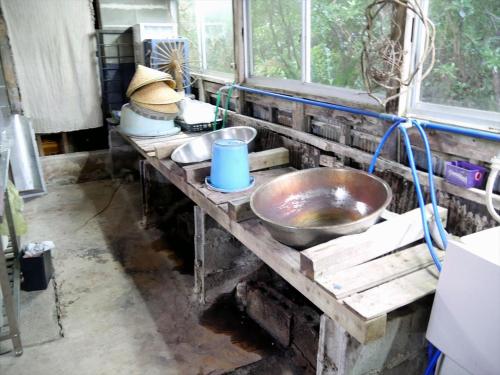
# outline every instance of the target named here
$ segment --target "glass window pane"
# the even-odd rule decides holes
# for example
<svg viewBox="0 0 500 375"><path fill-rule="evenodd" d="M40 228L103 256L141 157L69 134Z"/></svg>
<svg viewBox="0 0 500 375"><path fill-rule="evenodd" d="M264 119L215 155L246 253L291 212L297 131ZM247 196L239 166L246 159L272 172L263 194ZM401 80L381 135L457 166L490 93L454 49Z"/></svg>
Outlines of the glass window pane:
<svg viewBox="0 0 500 375"><path fill-rule="evenodd" d="M234 59L233 48L232 0L201 0L197 2L197 10L198 14L201 18L201 25L205 52L206 66L206 70L210 71L225 72L229 73L232 72L232 64Z"/></svg>
<svg viewBox="0 0 500 375"><path fill-rule="evenodd" d="M311 7L311 78L313 82L341 87L346 87L358 89L364 89L360 66L362 47L362 37L366 22L365 8L372 0L312 0Z"/></svg>
<svg viewBox="0 0 500 375"><path fill-rule="evenodd" d="M199 71L203 71L229 73L233 73L232 64L234 59L233 48L232 0L179 0L179 35L187 38L191 41L190 50L190 66Z"/></svg>
<svg viewBox="0 0 500 375"><path fill-rule="evenodd" d="M200 49L198 37L195 8L195 0L180 0L178 7L179 16L178 29L179 36L189 39L190 45L189 57L190 59L190 67L197 71L201 71L201 61L199 53L199 49Z"/></svg>
<svg viewBox="0 0 500 375"><path fill-rule="evenodd" d="M301 80L301 68L302 0L277 0L273 1L263 0L250 0L251 50L253 60L253 76L274 77Z"/></svg>
<svg viewBox="0 0 500 375"><path fill-rule="evenodd" d="M440 104L493 111L500 111L500 8L498 0L462 1L430 0L430 17L436 27L436 62L432 72L422 84L421 101Z"/></svg>

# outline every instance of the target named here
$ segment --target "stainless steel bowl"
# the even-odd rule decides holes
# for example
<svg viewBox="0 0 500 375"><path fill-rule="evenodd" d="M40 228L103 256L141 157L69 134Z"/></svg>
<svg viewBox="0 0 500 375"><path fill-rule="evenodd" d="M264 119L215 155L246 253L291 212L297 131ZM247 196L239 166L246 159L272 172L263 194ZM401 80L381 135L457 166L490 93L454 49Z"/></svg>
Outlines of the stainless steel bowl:
<svg viewBox="0 0 500 375"><path fill-rule="evenodd" d="M245 126L238 126L236 127L229 127L204 134L185 144L180 146L172 152L171 159L174 161L181 164L188 164L206 161L211 159L212 153L212 145L216 140L223 139L237 139L246 142L250 151L252 151L254 146L254 140L258 132L254 128Z"/></svg>
<svg viewBox="0 0 500 375"><path fill-rule="evenodd" d="M338 236L362 232L377 222L384 209L388 206L392 198L392 193L388 184L381 179L362 171L348 169L314 168L291 173L281 176L260 187L252 194L250 203L253 211L263 222L273 237L283 243L296 248L306 248L329 240Z"/></svg>

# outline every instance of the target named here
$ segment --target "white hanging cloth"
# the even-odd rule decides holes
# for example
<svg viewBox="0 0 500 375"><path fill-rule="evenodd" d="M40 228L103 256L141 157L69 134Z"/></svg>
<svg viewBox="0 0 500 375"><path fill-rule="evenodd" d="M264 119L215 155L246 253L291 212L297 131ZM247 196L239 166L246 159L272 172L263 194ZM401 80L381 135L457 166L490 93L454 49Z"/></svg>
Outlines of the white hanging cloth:
<svg viewBox="0 0 500 375"><path fill-rule="evenodd" d="M24 0L20 1L0 0L8 31L24 114L33 119L33 126L36 133L47 133L66 132L102 126L102 118L96 56L96 43L91 0Z"/></svg>

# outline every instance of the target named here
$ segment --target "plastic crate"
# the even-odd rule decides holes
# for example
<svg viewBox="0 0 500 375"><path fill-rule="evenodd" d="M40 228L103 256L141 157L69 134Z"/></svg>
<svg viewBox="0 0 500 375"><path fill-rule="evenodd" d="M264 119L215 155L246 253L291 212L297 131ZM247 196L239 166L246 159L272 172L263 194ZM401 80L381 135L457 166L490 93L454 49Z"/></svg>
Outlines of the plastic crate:
<svg viewBox="0 0 500 375"><path fill-rule="evenodd" d="M478 188L482 187L484 183L484 179L487 169L483 167L464 161L453 161L446 163L446 170L445 177L448 182L455 185L465 188Z"/></svg>

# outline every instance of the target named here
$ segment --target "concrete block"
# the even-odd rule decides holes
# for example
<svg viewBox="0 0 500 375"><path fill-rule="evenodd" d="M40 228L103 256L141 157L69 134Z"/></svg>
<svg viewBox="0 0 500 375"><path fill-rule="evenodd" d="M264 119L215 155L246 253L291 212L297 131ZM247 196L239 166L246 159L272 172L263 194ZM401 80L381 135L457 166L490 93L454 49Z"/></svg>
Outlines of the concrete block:
<svg viewBox="0 0 500 375"><path fill-rule="evenodd" d="M316 364L318 348L319 334L320 314L308 306L301 306L294 309L293 314L292 343L292 348L295 352L297 356L302 356L306 362L315 368Z"/></svg>
<svg viewBox="0 0 500 375"><path fill-rule="evenodd" d="M272 292L268 289L251 287L247 291L246 310L249 316L265 329L281 344L286 347L290 345L292 323L293 315L289 306L282 300L280 300L280 296Z"/></svg>
<svg viewBox="0 0 500 375"><path fill-rule="evenodd" d="M426 345L425 334L430 312L430 301L425 301L413 304L392 314L388 318L386 335L378 340L363 345L351 336L338 324L326 316L322 314L319 341L317 368L317 375L355 375L378 374L390 375L403 374L419 374L424 372L426 361Z"/></svg>

